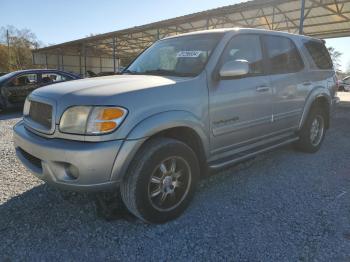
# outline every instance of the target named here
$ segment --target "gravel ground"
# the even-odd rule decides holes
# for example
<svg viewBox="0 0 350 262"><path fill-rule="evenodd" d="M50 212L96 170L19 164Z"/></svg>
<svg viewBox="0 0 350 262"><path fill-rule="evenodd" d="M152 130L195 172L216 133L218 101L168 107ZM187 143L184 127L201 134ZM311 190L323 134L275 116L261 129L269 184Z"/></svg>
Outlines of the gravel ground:
<svg viewBox="0 0 350 262"><path fill-rule="evenodd" d="M16 159L13 148L11 128L19 119L19 113L0 115L0 261L25 260L83 260L87 261L104 260L175 260L179 261L188 260L277 261L350 261L350 141L349 137L350 125L350 108L340 108L321 150L315 154L307 154L296 152L289 146L263 155L222 172L203 181L190 208L177 220L164 225L147 225L126 215L109 223L96 216L93 202L89 196L82 194L62 193L46 185L28 173Z"/></svg>

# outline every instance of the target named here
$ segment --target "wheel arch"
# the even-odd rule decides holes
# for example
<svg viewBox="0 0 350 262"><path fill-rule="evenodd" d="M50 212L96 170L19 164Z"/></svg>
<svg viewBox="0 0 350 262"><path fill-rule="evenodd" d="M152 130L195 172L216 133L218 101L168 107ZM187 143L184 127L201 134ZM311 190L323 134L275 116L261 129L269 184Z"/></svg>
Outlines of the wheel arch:
<svg viewBox="0 0 350 262"><path fill-rule="evenodd" d="M195 130L190 127L186 126L178 126L163 130L153 135L146 140L145 143L149 140L153 139L157 139L158 137L175 139L182 142L191 148L195 153L198 159L199 163L201 176L207 174L207 157L203 143L203 142L199 135Z"/></svg>
<svg viewBox="0 0 350 262"><path fill-rule="evenodd" d="M111 176L111 180L121 181L124 177L132 160L146 142L159 137L176 139L188 145L197 155L201 170L201 174L207 174L207 158L209 150L209 140L206 134L203 123L198 120L192 113L184 111L169 111L154 115L142 121L136 125L128 135L126 140L119 153L115 161Z"/></svg>
<svg viewBox="0 0 350 262"><path fill-rule="evenodd" d="M308 116L312 108L318 106L324 110L326 115L326 120L325 118L326 124L325 122L327 130L328 129L330 125L331 100L331 98L330 94L326 90L322 88L322 90L318 89L314 90L309 96L306 101L302 115L299 125L299 130L302 128L305 123Z"/></svg>

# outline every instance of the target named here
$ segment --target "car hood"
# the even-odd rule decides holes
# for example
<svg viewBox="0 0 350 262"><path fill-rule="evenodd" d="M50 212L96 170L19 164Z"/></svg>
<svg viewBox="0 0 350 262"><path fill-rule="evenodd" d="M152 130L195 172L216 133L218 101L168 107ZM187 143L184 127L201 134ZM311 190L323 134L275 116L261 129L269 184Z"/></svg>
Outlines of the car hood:
<svg viewBox="0 0 350 262"><path fill-rule="evenodd" d="M105 101L106 98L110 98L122 94L146 89L172 85L184 81L189 80L189 78L177 77L149 76L150 75L118 75L114 76L110 76L93 78L72 81L50 85L35 90L32 95L46 97L58 101L73 98L86 100L83 98L94 98L94 101Z"/></svg>
<svg viewBox="0 0 350 262"><path fill-rule="evenodd" d="M102 77L79 80L72 81L48 86L37 89L30 95L30 99L54 105L53 117L55 118L56 125L59 125L62 116L68 107L85 105L86 106L119 106L128 110L128 119L117 132L110 135L114 139L124 139L135 126L150 117L164 112L175 111L189 112L197 118L200 119L207 117L208 107L208 90L206 85L207 81L206 72L195 77L176 77L143 75L122 75Z"/></svg>

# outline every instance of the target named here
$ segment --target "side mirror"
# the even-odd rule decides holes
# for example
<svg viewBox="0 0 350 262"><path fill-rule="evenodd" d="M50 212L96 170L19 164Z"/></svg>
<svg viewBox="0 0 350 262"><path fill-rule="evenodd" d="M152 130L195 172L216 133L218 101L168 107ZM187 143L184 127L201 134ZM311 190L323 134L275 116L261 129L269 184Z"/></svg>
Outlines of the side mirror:
<svg viewBox="0 0 350 262"><path fill-rule="evenodd" d="M224 64L221 68L219 72L219 74L221 78L236 77L247 75L249 72L249 62L246 60L236 60L234 61L230 61Z"/></svg>

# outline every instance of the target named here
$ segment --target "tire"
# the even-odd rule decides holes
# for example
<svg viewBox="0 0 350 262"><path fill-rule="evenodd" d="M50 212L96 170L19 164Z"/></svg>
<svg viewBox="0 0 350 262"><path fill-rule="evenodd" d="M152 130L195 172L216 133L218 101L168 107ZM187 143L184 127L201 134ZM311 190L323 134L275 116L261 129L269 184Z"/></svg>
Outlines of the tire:
<svg viewBox="0 0 350 262"><path fill-rule="evenodd" d="M128 172L122 182L120 188L123 201L128 210L137 217L145 222L155 224L167 222L176 218L182 214L188 206L194 195L199 176L199 167L198 160L192 149L185 144L177 140L166 138L157 138L149 141L144 145L136 155L130 166Z"/></svg>
<svg viewBox="0 0 350 262"><path fill-rule="evenodd" d="M5 112L8 108L7 98L6 100L1 93L1 89L0 91L0 112L3 111L1 112Z"/></svg>
<svg viewBox="0 0 350 262"><path fill-rule="evenodd" d="M0 94L0 112L7 110L6 109L6 107Z"/></svg>
<svg viewBox="0 0 350 262"><path fill-rule="evenodd" d="M297 141L296 146L298 150L309 153L313 153L317 152L320 148L324 138L326 130L326 124L325 126L327 116L325 112L322 108L318 107L312 108L304 125L300 131L299 136L300 139Z"/></svg>

